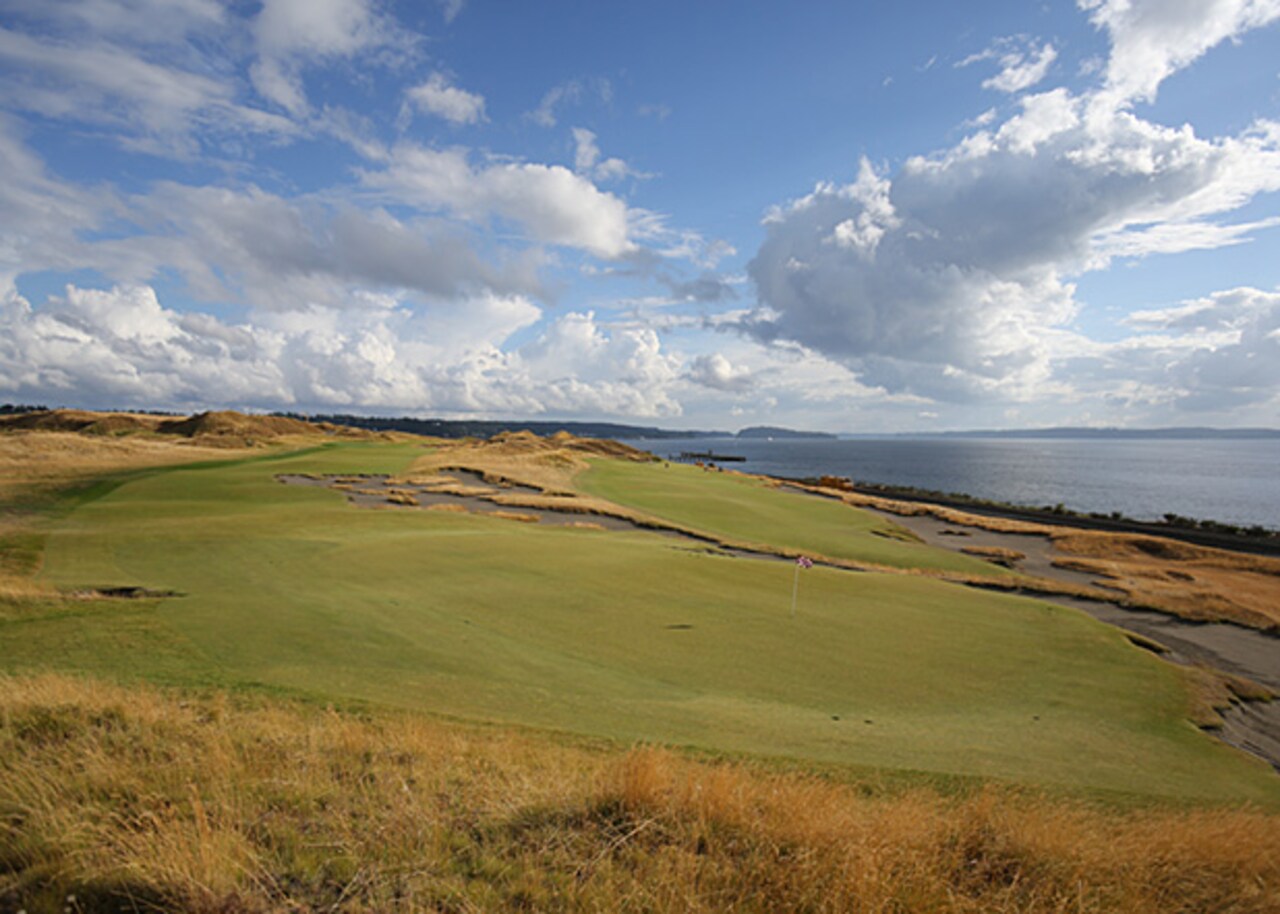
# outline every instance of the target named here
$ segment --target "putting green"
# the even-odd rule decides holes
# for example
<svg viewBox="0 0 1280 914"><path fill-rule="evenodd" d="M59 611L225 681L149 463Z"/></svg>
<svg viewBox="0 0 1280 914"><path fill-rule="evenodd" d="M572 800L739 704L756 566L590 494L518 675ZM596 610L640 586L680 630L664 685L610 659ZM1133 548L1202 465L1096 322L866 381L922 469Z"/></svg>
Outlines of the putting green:
<svg viewBox="0 0 1280 914"><path fill-rule="evenodd" d="M52 522L42 574L60 587L134 585L184 594L154 601L95 601L0 620L0 667L7 670L68 669L178 683L265 687L331 700L362 700L464 717L599 735L848 764L1167 796L1280 802L1276 778L1265 766L1211 739L1185 721L1186 695L1173 668L1129 644L1123 635L1071 610L906 575L861 574L818 568L802 573L797 617L789 618L793 565L784 562L720 557L657 534L559 528L442 512L356 509L338 491L281 485L275 473L390 472L405 466L420 451L413 445L341 445L284 459L162 471L130 482ZM812 500L797 498L793 528L803 527ZM711 488L708 515L721 511L722 490Z"/></svg>

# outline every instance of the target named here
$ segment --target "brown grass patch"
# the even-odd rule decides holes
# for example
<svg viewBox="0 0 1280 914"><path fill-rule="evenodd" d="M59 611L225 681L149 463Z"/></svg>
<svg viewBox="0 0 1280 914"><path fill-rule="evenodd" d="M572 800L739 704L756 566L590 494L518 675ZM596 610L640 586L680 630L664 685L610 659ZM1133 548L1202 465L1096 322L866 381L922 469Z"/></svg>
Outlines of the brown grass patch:
<svg viewBox="0 0 1280 914"><path fill-rule="evenodd" d="M631 511L606 500L590 496L562 495L537 495L521 493L500 493L488 496L487 501L500 505L552 511L569 514L601 514L628 519L632 516L638 516L638 512Z"/></svg>
<svg viewBox="0 0 1280 914"><path fill-rule="evenodd" d="M498 510L500 511L487 512L486 516L494 517L507 520L525 523L538 523L540 519L539 515L512 511Z"/></svg>
<svg viewBox="0 0 1280 914"><path fill-rule="evenodd" d="M426 510L440 512L466 514L470 513L469 509L464 505L460 504L437 503L427 506Z"/></svg>
<svg viewBox="0 0 1280 914"><path fill-rule="evenodd" d="M216 459L227 459L238 456L223 449L207 448L184 441L135 437L116 438L63 432L13 431L0 434L0 501L8 501L20 494L42 494L92 479L125 470Z"/></svg>
<svg viewBox="0 0 1280 914"><path fill-rule="evenodd" d="M289 438L302 439L318 436L360 440L399 440L410 436L396 435L277 416L251 415L230 411L203 412L185 418L128 413L108 413L60 409L0 417L0 431L34 431L76 433L95 436L158 436L175 439L185 439L207 448L235 448L250 447Z"/></svg>
<svg viewBox="0 0 1280 914"><path fill-rule="evenodd" d="M1026 558L1026 554L1010 548L995 546L963 546L960 552L982 558L1005 567L1014 568L1016 564Z"/></svg>
<svg viewBox="0 0 1280 914"><path fill-rule="evenodd" d="M496 435L485 441L466 439L444 444L415 461L409 472L409 476L434 475L444 469L461 468L478 472L487 483L509 482L532 487L548 494L574 493L573 476L588 466L585 457L602 456L647 462L656 459L646 453L613 441L579 438L562 431L545 439L528 432L510 432Z"/></svg>
<svg viewBox="0 0 1280 914"><path fill-rule="evenodd" d="M1130 602L1196 620L1213 621L1227 620L1262 629L1280 628L1280 559L1239 553L1145 535L1059 530L1053 534L1053 545L1067 557L1054 564L1107 578L1109 584L1124 592Z"/></svg>
<svg viewBox="0 0 1280 914"><path fill-rule="evenodd" d="M498 490L489 486L475 485L454 482L452 483L431 485L427 490L432 494L437 494L461 497L480 497L495 494Z"/></svg>
<svg viewBox="0 0 1280 914"><path fill-rule="evenodd" d="M385 499L388 503L415 507L419 505L417 498L412 493L399 491L393 491L386 495Z"/></svg>
<svg viewBox="0 0 1280 914"><path fill-rule="evenodd" d="M0 907L60 911L71 894L82 911L132 910L559 911L1046 912L1169 914L1216 911L1262 914L1280 907L1280 816L1249 809L1114 809L995 787L949 796L927 789L839 781L743 764L699 762L659 749L589 749L537 736L448 724L400 714L349 714L217 694L198 698L45 675L0 681Z"/></svg>
<svg viewBox="0 0 1280 914"><path fill-rule="evenodd" d="M1237 702L1270 702L1277 697L1270 689L1248 678L1227 673L1201 665L1178 668L1187 684L1191 700L1189 719L1198 726L1207 729L1220 729L1224 722L1219 713Z"/></svg>
<svg viewBox="0 0 1280 914"><path fill-rule="evenodd" d="M867 507L902 516L933 516L940 520L960 526L968 526L997 532L1017 534L1048 535L1060 529L1046 524L973 514L942 506L916 502L902 501L860 493L817 489L822 493L836 497L855 507ZM800 486L814 491L818 487Z"/></svg>

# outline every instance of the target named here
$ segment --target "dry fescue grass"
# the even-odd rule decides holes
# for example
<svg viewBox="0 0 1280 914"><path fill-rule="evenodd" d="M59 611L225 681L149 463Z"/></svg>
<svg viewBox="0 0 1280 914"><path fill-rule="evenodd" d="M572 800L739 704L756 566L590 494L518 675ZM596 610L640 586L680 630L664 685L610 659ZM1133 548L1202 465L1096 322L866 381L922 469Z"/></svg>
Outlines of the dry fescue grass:
<svg viewBox="0 0 1280 914"><path fill-rule="evenodd" d="M476 497L496 493L497 489L491 486L475 485L459 482L455 477L443 475L431 475L433 476L395 477L388 480L389 484L400 486L409 485L430 493L467 497Z"/></svg>
<svg viewBox="0 0 1280 914"><path fill-rule="evenodd" d="M426 510L431 511L451 513L466 514L471 513L469 509L466 505L458 504L438 503L427 506Z"/></svg>
<svg viewBox="0 0 1280 914"><path fill-rule="evenodd" d="M902 516L932 516L944 521L962 526L971 526L998 532L1049 535L1059 529L1048 525L967 513L943 506L917 502L902 501L843 489L776 480L768 480L773 485L799 489L843 501L853 507L865 507Z"/></svg>
<svg viewBox="0 0 1280 914"><path fill-rule="evenodd" d="M853 506L868 507L904 516L931 515L952 524L1005 533L1048 536L1064 558L1054 562L1060 567L1092 574L1107 580L1107 586L1124 594L1125 602L1199 621L1229 621L1264 630L1280 629L1280 559L1201 546L1157 536L1084 530L973 514L942 506L900 501L830 488L802 485L797 487L839 499ZM1080 588L1063 586L1056 592L1087 596Z"/></svg>
<svg viewBox="0 0 1280 914"><path fill-rule="evenodd" d="M203 447L183 439L161 439L141 437L104 437L67 432L11 431L0 434L0 502L7 501L19 494L50 492L79 482L130 469L235 457L225 449Z"/></svg>
<svg viewBox="0 0 1280 914"><path fill-rule="evenodd" d="M324 423L313 423L285 417L244 414L232 411L205 412L186 417L180 417L59 409L0 417L0 432L31 431L80 434L87 437L128 438L147 437L186 441L209 449L236 449L260 446L266 443L304 445L319 436L352 440L402 440L411 437L395 433L380 433Z"/></svg>
<svg viewBox="0 0 1280 914"><path fill-rule="evenodd" d="M1126 593L1131 601L1197 620L1231 620L1262 629L1280 628L1280 559L1232 552L1153 536L1077 531L1055 531L1053 545L1069 557L1062 566L1107 577L1112 585Z"/></svg>
<svg viewBox="0 0 1280 914"><path fill-rule="evenodd" d="M1217 730L1225 724L1220 712L1239 702L1267 702L1276 700L1277 696L1269 688L1247 678L1227 673L1201 665L1181 667L1180 673L1187 684L1190 698L1188 718L1199 727L1210 730Z"/></svg>
<svg viewBox="0 0 1280 914"><path fill-rule="evenodd" d="M501 510L488 512L486 516L513 521L525 523L538 523L540 519L539 515L520 512Z"/></svg>
<svg viewBox="0 0 1280 914"><path fill-rule="evenodd" d="M450 495L457 497L478 497L492 495L499 490L488 486L470 485L456 482L452 484L433 484L427 490L432 494Z"/></svg>
<svg viewBox="0 0 1280 914"><path fill-rule="evenodd" d="M585 911L1122 912L1271 912L1280 904L1280 817L1246 809L1117 809L991 787L952 797L924 788L845 782L739 764L694 761L660 749L617 750L560 744L544 737L470 728L401 715L359 715L245 698L172 696L152 690L46 676L0 680L0 908L60 911L70 894L77 910Z"/></svg>
<svg viewBox="0 0 1280 914"><path fill-rule="evenodd" d="M515 483L536 488L546 494L574 495L573 476L588 467L585 457L605 456L638 461L653 461L652 455L613 441L581 438L562 432L544 439L527 432L500 433L487 440L464 439L443 444L413 463L408 475L415 477L432 475L446 469L460 468L478 471L486 481Z"/></svg>
<svg viewBox="0 0 1280 914"><path fill-rule="evenodd" d="M983 558L1006 567L1014 568L1018 562L1026 558L1025 553L1009 548L997 546L966 546L961 548L961 552Z"/></svg>

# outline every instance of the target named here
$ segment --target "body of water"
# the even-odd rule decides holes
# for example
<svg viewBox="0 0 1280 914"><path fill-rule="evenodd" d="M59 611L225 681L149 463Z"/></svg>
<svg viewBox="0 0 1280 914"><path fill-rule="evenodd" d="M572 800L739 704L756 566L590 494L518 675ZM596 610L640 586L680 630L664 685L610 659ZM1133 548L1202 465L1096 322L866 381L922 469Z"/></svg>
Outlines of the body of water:
<svg viewBox="0 0 1280 914"><path fill-rule="evenodd" d="M1155 520L1167 513L1222 522L1280 529L1280 440L1163 440L896 438L767 440L705 439L632 440L627 443L667 458L685 451L709 451L746 457L746 463L725 464L729 468L770 475L794 477L839 476L862 482L913 487L1037 507L1060 504L1078 512L1119 512L1136 519Z"/></svg>

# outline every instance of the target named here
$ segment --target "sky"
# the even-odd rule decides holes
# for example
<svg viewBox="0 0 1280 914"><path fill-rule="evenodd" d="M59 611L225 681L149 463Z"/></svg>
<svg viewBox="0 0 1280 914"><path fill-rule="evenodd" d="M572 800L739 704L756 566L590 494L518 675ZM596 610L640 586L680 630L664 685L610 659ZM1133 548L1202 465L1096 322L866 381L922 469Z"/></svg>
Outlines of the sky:
<svg viewBox="0 0 1280 914"><path fill-rule="evenodd" d="M618 421L693 429L772 425L858 433L1050 426L1280 426L1280 0L1006 0L973 4L877 0L866 2L369 0L0 0L0 401L56 406Z"/></svg>

